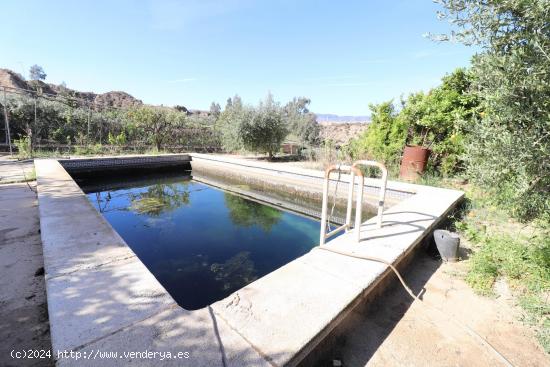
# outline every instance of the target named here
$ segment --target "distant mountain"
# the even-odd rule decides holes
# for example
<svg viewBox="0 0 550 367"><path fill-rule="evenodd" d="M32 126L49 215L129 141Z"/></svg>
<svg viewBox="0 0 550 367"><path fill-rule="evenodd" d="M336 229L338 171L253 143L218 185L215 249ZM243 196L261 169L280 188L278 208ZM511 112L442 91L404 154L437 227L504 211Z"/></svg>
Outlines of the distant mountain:
<svg viewBox="0 0 550 367"><path fill-rule="evenodd" d="M125 107L138 106L144 103L140 100L135 98L126 92L120 91L114 91L98 94L91 92L83 92L74 90L61 85L52 84L39 81L26 81L21 75L10 70L0 68L0 86L4 86L10 88L34 90L39 86L43 93L56 96L59 95L69 96L84 100L90 103L95 103L99 105L113 107Z"/></svg>
<svg viewBox="0 0 550 367"><path fill-rule="evenodd" d="M316 114L318 122L343 123L366 123L370 122L370 116L344 116L333 114Z"/></svg>

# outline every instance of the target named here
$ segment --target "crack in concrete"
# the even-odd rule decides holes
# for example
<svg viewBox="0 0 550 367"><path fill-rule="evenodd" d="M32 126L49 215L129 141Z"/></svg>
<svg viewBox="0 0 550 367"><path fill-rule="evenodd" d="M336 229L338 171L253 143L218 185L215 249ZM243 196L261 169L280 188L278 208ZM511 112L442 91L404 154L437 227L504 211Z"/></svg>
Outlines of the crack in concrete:
<svg viewBox="0 0 550 367"><path fill-rule="evenodd" d="M236 329L222 316L218 313L214 311L213 312L214 314L222 320L223 320L228 327L238 335L254 350L268 363L272 366L275 367L280 367L271 358L258 347L255 345L243 335Z"/></svg>
<svg viewBox="0 0 550 367"><path fill-rule="evenodd" d="M121 262L125 260L137 257L138 256L134 254L132 255L121 258L118 258L102 263L94 265L88 267L84 266L74 270L66 272L53 274L55 275L46 274L46 280L50 281L49 280L64 276L73 274L80 271L87 270L94 270L107 265L114 264L118 262Z"/></svg>

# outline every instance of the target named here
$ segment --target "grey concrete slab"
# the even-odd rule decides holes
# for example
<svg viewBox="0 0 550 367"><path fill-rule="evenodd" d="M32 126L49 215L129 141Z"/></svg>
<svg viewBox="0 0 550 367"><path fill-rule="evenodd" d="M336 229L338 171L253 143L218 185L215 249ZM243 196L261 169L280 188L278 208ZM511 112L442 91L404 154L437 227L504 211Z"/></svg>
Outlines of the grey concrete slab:
<svg viewBox="0 0 550 367"><path fill-rule="evenodd" d="M239 367L244 366L270 366L241 336L227 326L224 321L218 318L207 308L196 311L187 311L176 307L161 312L97 341L91 343L78 351L82 356L87 355L89 359L64 358L59 360L58 367L77 366L125 366L129 364L137 366L213 366ZM148 356L144 351L157 352ZM137 352L141 354L130 355L130 352ZM167 358L168 352L174 358ZM112 358L104 358L107 354Z"/></svg>
<svg viewBox="0 0 550 367"><path fill-rule="evenodd" d="M53 365L53 360L43 359L13 359L10 354L12 350L47 350L51 348L47 310L44 278L39 271L43 267L42 248L40 241L38 215L36 196L26 183L0 185L0 366L13 367L32 367L39 366L43 367ZM18 171L17 162L12 162L10 166L2 165L0 169L8 167L13 171ZM31 181L30 188L34 189L35 185Z"/></svg>
<svg viewBox="0 0 550 367"><path fill-rule="evenodd" d="M40 204L41 224L41 233L44 252L46 276L48 278L79 270L92 268L121 259L125 259L135 256L133 252L111 226L91 204L78 186L56 160L37 160L36 166L38 185L38 197Z"/></svg>
<svg viewBox="0 0 550 367"><path fill-rule="evenodd" d="M371 284L386 270L387 266L377 262L367 262L363 260L344 256L326 251L315 249L309 253L296 260L308 266L329 274L354 287L358 294L363 291Z"/></svg>
<svg viewBox="0 0 550 367"><path fill-rule="evenodd" d="M227 298L211 305L216 314L234 328L271 362L280 366L285 364L335 317L359 295L357 287L344 282L339 278L318 269L306 265L298 261L294 261L243 288Z"/></svg>
<svg viewBox="0 0 550 367"><path fill-rule="evenodd" d="M18 238L23 238L29 235L38 234L38 215L29 215L29 213L35 214L37 210L36 196L34 191L36 187L34 183L8 184L1 186L0 215L0 244L10 240L14 240ZM27 221L26 225L20 225Z"/></svg>
<svg viewBox="0 0 550 367"><path fill-rule="evenodd" d="M0 156L0 184L5 184L21 182L32 180L34 165L32 160L19 161L14 158L7 156Z"/></svg>
<svg viewBox="0 0 550 367"><path fill-rule="evenodd" d="M42 252L40 244L40 236L36 234L12 241L3 242L0 246L0 269L6 272L5 276L0 276L0 302L5 310L17 308L28 303L24 298L25 297L32 297L36 294L37 286L43 286L43 279L39 279L42 283L38 283L34 275L42 266Z"/></svg>
<svg viewBox="0 0 550 367"><path fill-rule="evenodd" d="M91 208L87 211L72 215L68 218L64 216L43 216L41 223L42 240L46 267L46 276L49 278L83 269L91 268L120 259L135 257L134 253L103 218L97 218L95 209ZM55 231L48 230L55 227Z"/></svg>
<svg viewBox="0 0 550 367"><path fill-rule="evenodd" d="M142 263L136 257L126 260L51 278L47 282L48 305L51 328L52 344L54 350L70 350L89 343L119 329L140 321L170 306L174 306L175 302Z"/></svg>

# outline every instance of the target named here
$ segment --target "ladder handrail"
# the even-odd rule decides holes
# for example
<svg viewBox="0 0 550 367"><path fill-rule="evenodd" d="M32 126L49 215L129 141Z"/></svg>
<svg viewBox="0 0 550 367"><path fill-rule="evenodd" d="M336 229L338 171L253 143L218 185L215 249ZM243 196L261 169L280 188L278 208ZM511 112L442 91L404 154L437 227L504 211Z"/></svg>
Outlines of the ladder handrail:
<svg viewBox="0 0 550 367"><path fill-rule="evenodd" d="M352 167L356 168L360 165L369 166L373 166L378 168L382 171L381 182L379 197L377 215L377 228L382 228L382 220L384 208L387 183L387 179L388 173L387 169L384 164L375 161L365 160L360 160L353 163Z"/></svg>
<svg viewBox="0 0 550 367"><path fill-rule="evenodd" d="M321 222L320 239L320 245L324 245L326 239L344 230L348 231L351 230L351 220L353 204L353 198L355 187L355 176L360 176L359 191L356 200L356 204L355 223L354 227L356 240L360 242L360 232L362 217L362 203L364 184L364 177L363 172L359 169L359 165L374 166L378 168L382 171L382 181L378 204L377 221L377 228L381 228L387 181L387 169L383 164L375 161L360 160L355 162L351 165L331 165L325 171L323 188ZM349 172L351 176L348 191L346 218L345 224L327 233L326 234L327 221L328 197L330 174L335 171Z"/></svg>

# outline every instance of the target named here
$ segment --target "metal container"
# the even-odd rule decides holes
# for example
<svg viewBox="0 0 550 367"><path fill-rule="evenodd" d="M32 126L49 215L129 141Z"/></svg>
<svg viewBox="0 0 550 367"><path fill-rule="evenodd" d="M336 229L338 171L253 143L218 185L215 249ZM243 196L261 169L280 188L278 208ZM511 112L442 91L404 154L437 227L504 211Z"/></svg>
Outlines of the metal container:
<svg viewBox="0 0 550 367"><path fill-rule="evenodd" d="M455 233L445 230L438 229L434 231L434 239L438 250L443 261L454 262L458 261L458 250L460 242L460 238L457 233Z"/></svg>
<svg viewBox="0 0 550 367"><path fill-rule="evenodd" d="M418 146L406 146L404 150L400 168L400 177L404 179L410 180L414 180L420 177L425 171L430 153L430 149L424 147Z"/></svg>

